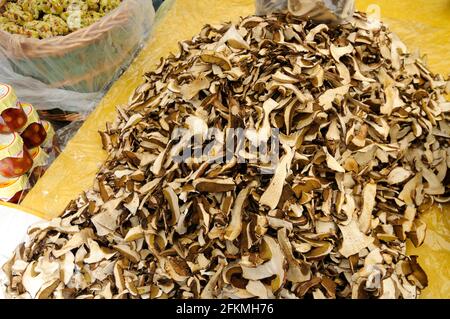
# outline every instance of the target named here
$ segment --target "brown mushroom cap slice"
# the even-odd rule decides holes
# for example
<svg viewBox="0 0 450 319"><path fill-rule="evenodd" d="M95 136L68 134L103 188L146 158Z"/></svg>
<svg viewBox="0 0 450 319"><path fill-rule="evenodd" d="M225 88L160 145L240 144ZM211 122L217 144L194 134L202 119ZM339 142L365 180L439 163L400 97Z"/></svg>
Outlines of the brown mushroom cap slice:
<svg viewBox="0 0 450 319"><path fill-rule="evenodd" d="M264 236L261 254L265 254L269 259L268 261L259 266L255 267L250 267L242 265L243 277L250 280L259 280L275 276L275 278L271 280L271 287L273 292L279 289L283 283L285 279L284 263L285 259L283 254L278 243L272 238L268 236Z"/></svg>
<svg viewBox="0 0 450 319"><path fill-rule="evenodd" d="M113 257L113 256L117 253L108 249L100 246L96 241L89 238L87 242L87 244L89 248L89 252L87 256L84 260L84 262L90 264L97 263L101 261L106 259L107 260Z"/></svg>
<svg viewBox="0 0 450 319"><path fill-rule="evenodd" d="M210 299L214 297L214 290L217 283L218 282L225 264L222 263L220 264L219 264L218 268L215 272L211 277L201 293L200 298L205 299Z"/></svg>
<svg viewBox="0 0 450 319"><path fill-rule="evenodd" d="M260 199L260 205L266 205L272 209L273 209L277 206L282 193L283 188L288 172L290 166L295 153L290 147L282 158L275 171L275 174L271 181L269 186L263 194Z"/></svg>
<svg viewBox="0 0 450 319"><path fill-rule="evenodd" d="M217 52L211 51L204 51L200 56L200 58L203 62L208 63L215 64L221 67L223 70L228 71L230 70L232 66L230 61L222 54Z"/></svg>
<svg viewBox="0 0 450 319"><path fill-rule="evenodd" d="M251 181L245 188L241 190L237 197L231 212L231 220L228 226L225 231L225 239L232 241L239 237L242 229L242 221L243 207L246 200L249 194L252 189L258 186L258 181Z"/></svg>
<svg viewBox="0 0 450 319"><path fill-rule="evenodd" d="M347 258L353 255L357 254L363 249L370 245L374 240L373 238L369 237L362 233L356 221L352 220L347 226L337 224L341 231L343 238L342 247L338 250L343 256Z"/></svg>
<svg viewBox="0 0 450 319"><path fill-rule="evenodd" d="M121 245L117 245L113 246L115 250L116 250L122 255L129 260L134 263L138 263L141 259L140 254L130 248L130 246L123 244Z"/></svg>
<svg viewBox="0 0 450 319"><path fill-rule="evenodd" d="M423 289L428 286L428 278L425 272L424 271L417 262L417 256L411 256L410 258L411 260L411 264L410 262L412 272L411 274L407 276L408 280L412 282L421 289Z"/></svg>
<svg viewBox="0 0 450 319"><path fill-rule="evenodd" d="M372 213L375 206L375 201L377 186L375 183L367 183L364 187L362 192L363 202L362 210L358 220L360 229L363 233L368 233L370 229L370 226L372 218Z"/></svg>
<svg viewBox="0 0 450 319"><path fill-rule="evenodd" d="M391 184L397 184L402 183L408 179L412 174L412 172L402 167L396 167L390 172L387 178L388 183Z"/></svg>
<svg viewBox="0 0 450 319"><path fill-rule="evenodd" d="M415 247L418 247L422 245L425 240L426 234L426 225L423 221L419 220L415 220L413 223L411 231L407 234L408 238L411 239L411 240Z"/></svg>
<svg viewBox="0 0 450 319"><path fill-rule="evenodd" d="M237 49L248 50L251 48L238 31L234 25L233 24L223 36L220 41L225 43L225 42L233 48Z"/></svg>
<svg viewBox="0 0 450 319"><path fill-rule="evenodd" d="M310 270L308 265L302 261L297 260L294 256L292 251L292 247L286 233L286 229L281 227L278 231L278 242L288 262L287 280L291 281L294 283L299 282L303 282L309 280L311 276Z"/></svg>
<svg viewBox="0 0 450 319"><path fill-rule="evenodd" d="M321 259L330 254L334 247L331 243L327 242L324 242L322 246L317 247L313 248L310 252L309 251L306 255L307 260L316 260Z"/></svg>
<svg viewBox="0 0 450 319"><path fill-rule="evenodd" d="M193 185L196 190L200 192L217 193L232 191L235 189L236 185L233 179L231 178L223 179L219 179L217 178L215 179L199 178L195 180L194 179Z"/></svg>

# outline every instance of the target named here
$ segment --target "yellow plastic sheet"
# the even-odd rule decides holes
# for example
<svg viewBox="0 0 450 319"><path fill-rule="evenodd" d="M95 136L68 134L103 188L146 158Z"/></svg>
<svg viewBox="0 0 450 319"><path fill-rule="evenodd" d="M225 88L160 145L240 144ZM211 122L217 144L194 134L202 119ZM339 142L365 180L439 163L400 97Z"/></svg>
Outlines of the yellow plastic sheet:
<svg viewBox="0 0 450 319"><path fill-rule="evenodd" d="M113 86L60 156L26 198L22 205L43 212L48 218L60 215L67 204L84 190L91 188L97 171L106 158L106 154L102 149L98 131L103 130L107 121L112 121L115 116L115 106L127 103L128 98L137 86L141 83L143 74L156 66L160 58L178 50L177 43L198 33L204 24L238 20L240 16L254 14L254 0L168 0L164 5L162 13L151 38L146 46L132 65ZM357 8L362 11L379 11L383 20L389 24L400 36L412 51L418 49L428 57L428 63L433 71L448 75L450 63L448 56L450 49L450 0L382 0L378 1L368 0L357 1ZM419 260L429 275L429 288L424 291L422 297L450 298L450 275L449 271L450 261L450 209L443 210L434 209L423 217L429 228L425 244L419 248L408 247L408 254L419 254Z"/></svg>

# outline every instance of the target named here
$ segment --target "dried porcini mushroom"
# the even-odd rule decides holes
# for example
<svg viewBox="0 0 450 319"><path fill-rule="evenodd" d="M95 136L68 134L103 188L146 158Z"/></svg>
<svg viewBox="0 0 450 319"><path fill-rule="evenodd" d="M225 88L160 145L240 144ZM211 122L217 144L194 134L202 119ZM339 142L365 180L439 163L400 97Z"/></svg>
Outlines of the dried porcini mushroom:
<svg viewBox="0 0 450 319"><path fill-rule="evenodd" d="M132 95L128 107L118 107L118 119L101 136L109 157L97 176L95 186L69 205L62 217L30 228L30 241L18 247L13 256L3 268L8 278L6 295L16 298L344 298L416 298L429 281L414 256L407 257L405 241L409 238L416 246L424 242L426 226L417 216L434 203L449 202L449 104L444 98L447 82L440 76L432 73L382 24L374 26L368 23L364 14L356 13L350 23L337 26L317 25L289 14L244 18L236 25L207 25L194 39L180 43L180 52L163 60L156 70L145 75L146 81ZM274 128L280 132L279 160L268 174L261 174L266 167L253 161L248 148L258 141L269 142ZM245 144L226 161L217 161L230 151L226 147L227 129L247 129ZM193 146L196 138L204 148L197 157L183 157L182 150ZM185 129L183 135L174 134L180 128ZM215 128L214 136L207 128Z"/></svg>

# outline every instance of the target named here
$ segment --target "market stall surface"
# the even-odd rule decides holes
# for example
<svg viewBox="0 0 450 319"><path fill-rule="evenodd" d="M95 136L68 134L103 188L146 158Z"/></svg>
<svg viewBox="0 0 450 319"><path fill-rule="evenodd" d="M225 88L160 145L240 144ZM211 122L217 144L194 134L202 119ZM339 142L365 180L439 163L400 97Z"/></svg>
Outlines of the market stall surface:
<svg viewBox="0 0 450 319"><path fill-rule="evenodd" d="M178 50L177 42L194 36L205 23L219 23L225 21L237 21L239 17L254 14L254 0L203 0L199 1L179 0L165 2L161 8L159 20L156 25L151 38L136 60L117 82L113 86L73 139L69 143L64 151L25 199L22 205L44 213L48 218L60 215L67 204L84 190L91 188L96 173L106 158L106 153L102 150L100 137L98 131L104 129L105 123L113 121L116 115L115 106L127 104L128 98L135 89L142 81L142 75L156 66L160 58ZM386 0L377 1L375 6L372 1L357 1L358 9L379 12L382 18L400 37L408 46L410 50L419 49L421 53L427 54L427 60L431 70L446 75L450 68L450 62L447 58L450 47L450 26L447 22L450 18L450 3L445 0L390 1ZM430 284L421 297L450 298L450 270L447 266L450 262L450 209L440 210L436 208L423 217L428 226L427 237L423 246L417 249L409 246L409 254L419 254L421 263L428 274Z"/></svg>

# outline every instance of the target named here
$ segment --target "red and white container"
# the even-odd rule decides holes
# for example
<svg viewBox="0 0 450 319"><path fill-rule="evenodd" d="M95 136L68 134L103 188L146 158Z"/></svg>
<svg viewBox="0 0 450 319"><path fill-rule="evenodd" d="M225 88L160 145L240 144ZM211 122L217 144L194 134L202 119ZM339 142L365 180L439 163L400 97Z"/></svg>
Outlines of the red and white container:
<svg viewBox="0 0 450 319"><path fill-rule="evenodd" d="M18 203L21 199L21 198L25 196L28 189L28 178L24 175L19 177L11 179L7 179L0 177L0 201L15 203Z"/></svg>
<svg viewBox="0 0 450 319"><path fill-rule="evenodd" d="M30 171L31 172L29 175L29 179L31 186L34 186L38 180L42 177L45 172L49 162L49 156L41 147L37 147L28 151L32 157L33 161L33 166Z"/></svg>
<svg viewBox="0 0 450 319"><path fill-rule="evenodd" d="M27 117L19 102L17 101L17 97L12 87L8 85L0 83L0 134L6 134L20 130L24 127L27 121Z"/></svg>
<svg viewBox="0 0 450 319"><path fill-rule="evenodd" d="M19 134L14 132L9 134L0 134L0 175L6 178L12 178L19 177L27 173L32 168L33 164L32 158L23 142L23 141Z"/></svg>
<svg viewBox="0 0 450 319"><path fill-rule="evenodd" d="M47 137L47 133L42 122L41 121L37 112L31 104L27 103L21 103L22 108L25 113L27 117L27 121L24 127L19 131L26 147L30 149L33 148L38 147L43 144Z"/></svg>
<svg viewBox="0 0 450 319"><path fill-rule="evenodd" d="M58 148L58 144L55 132L53 127L50 122L43 120L42 119L42 124L44 127L47 136L45 140L41 146L42 148L46 153L55 155L56 151Z"/></svg>

